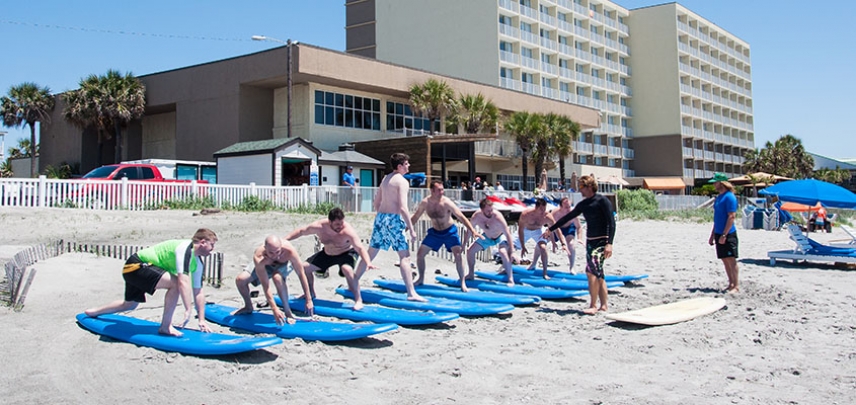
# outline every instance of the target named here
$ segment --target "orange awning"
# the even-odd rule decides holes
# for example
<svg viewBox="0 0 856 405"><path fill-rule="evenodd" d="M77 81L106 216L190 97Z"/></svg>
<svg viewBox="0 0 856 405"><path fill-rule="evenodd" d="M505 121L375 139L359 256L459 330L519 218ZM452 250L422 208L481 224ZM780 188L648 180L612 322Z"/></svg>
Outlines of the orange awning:
<svg viewBox="0 0 856 405"><path fill-rule="evenodd" d="M791 212L812 212L817 211L821 208L820 204L814 206L810 206L802 204L790 202L786 202L782 204L781 209Z"/></svg>
<svg viewBox="0 0 856 405"><path fill-rule="evenodd" d="M650 190L663 190L684 189L686 186L681 178L644 178L643 183L643 187Z"/></svg>

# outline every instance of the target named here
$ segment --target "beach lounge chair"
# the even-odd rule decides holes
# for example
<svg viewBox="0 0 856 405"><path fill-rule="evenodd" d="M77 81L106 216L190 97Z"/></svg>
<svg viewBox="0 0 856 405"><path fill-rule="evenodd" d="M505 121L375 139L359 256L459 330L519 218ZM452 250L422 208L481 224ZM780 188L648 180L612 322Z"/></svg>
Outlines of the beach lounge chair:
<svg viewBox="0 0 856 405"><path fill-rule="evenodd" d="M856 263L856 248L829 246L821 244L807 237L797 225L793 224L789 224L787 228L790 235L790 239L794 241L796 246L793 250L775 251L768 252L771 266L775 266L777 259L786 259L793 260L795 264L800 261L826 262L843 263Z"/></svg>
<svg viewBox="0 0 856 405"><path fill-rule="evenodd" d="M856 230L845 225L840 225L839 228L843 230L847 234L849 238L845 238L842 240L832 244L833 246L840 247L851 247L856 248Z"/></svg>

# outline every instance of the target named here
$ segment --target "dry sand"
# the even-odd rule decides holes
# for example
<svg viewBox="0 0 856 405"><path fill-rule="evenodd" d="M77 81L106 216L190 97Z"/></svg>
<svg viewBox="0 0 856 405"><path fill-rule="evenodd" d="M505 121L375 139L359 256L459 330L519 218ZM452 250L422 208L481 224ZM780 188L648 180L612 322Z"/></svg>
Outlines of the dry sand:
<svg viewBox="0 0 856 405"><path fill-rule="evenodd" d="M856 274L826 265L795 266L785 262L770 268L765 252L792 247L785 232L739 230L742 293L728 296L726 309L685 323L659 327L638 327L608 322L603 315L583 316L586 300L546 301L539 306L518 308L509 316L460 319L434 327L406 328L379 336L341 344L286 340L282 345L234 356L203 358L167 353L99 337L79 327L73 317L83 309L122 297L121 260L73 252L34 265L38 272L22 313L0 307L0 337L4 367L0 375L0 404L204 403L211 404L310 403L402 404L449 403L501 404L524 403L641 404L733 403L740 404L798 403L803 404L850 404L856 388L856 307L853 290ZM78 210L0 208L0 250L5 256L16 248L59 239L84 243L152 244L166 239L190 237L197 227L209 227L220 235L217 250L225 253L224 287L206 288L207 300L236 306L239 300L232 281L255 247L269 233L283 234L317 217L295 215L226 213L199 217L188 211L126 212L89 212ZM707 241L711 224L619 221L614 258L607 261L606 274L648 273L650 278L632 287L617 289L610 294L610 311L619 312L699 296L719 296L726 284L723 268ZM367 287L374 277L398 278L395 253L381 252L376 262L382 269L369 272L361 283ZM163 291L131 315L158 321ZM318 281L317 290L321 298L337 299L332 290L345 281L334 274ZM454 274L453 263L429 256L428 269ZM366 238L372 216L350 218ZM315 242L307 237L295 243L302 255L310 255ZM840 233L811 235L821 241L843 237ZM553 254L550 259L564 267L567 259ZM495 269L495 265L478 264L477 269ZM298 291L296 280L288 280L292 291ZM214 324L215 331L230 332Z"/></svg>

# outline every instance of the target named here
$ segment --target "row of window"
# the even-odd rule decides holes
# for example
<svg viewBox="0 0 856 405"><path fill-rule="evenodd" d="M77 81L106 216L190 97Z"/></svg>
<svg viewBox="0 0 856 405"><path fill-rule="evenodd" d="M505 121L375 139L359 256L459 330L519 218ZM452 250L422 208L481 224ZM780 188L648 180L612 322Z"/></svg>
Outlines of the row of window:
<svg viewBox="0 0 856 405"><path fill-rule="evenodd" d="M351 128L381 131L381 99L349 95L340 93L315 90L315 123L317 124ZM416 115L408 104L386 101L386 131L419 130L430 130L430 120Z"/></svg>

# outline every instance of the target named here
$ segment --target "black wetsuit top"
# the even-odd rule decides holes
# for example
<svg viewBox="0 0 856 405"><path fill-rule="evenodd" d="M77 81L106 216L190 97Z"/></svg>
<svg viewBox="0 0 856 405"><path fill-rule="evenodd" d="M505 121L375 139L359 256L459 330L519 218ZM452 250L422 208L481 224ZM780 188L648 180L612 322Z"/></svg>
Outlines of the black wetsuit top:
<svg viewBox="0 0 856 405"><path fill-rule="evenodd" d="M587 225L587 230L586 235L588 239L603 237L608 235L608 243L612 245L615 233L615 222L612 205L607 198L599 194L583 200L575 206L573 210L561 218L556 220L556 223L549 228L550 231L554 231L569 221L581 214L585 217Z"/></svg>

